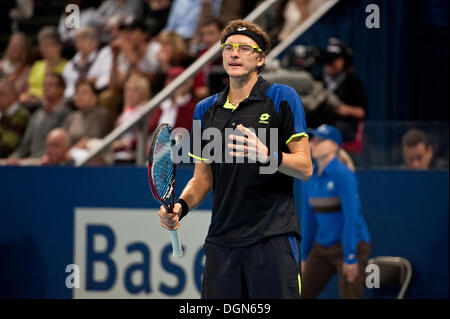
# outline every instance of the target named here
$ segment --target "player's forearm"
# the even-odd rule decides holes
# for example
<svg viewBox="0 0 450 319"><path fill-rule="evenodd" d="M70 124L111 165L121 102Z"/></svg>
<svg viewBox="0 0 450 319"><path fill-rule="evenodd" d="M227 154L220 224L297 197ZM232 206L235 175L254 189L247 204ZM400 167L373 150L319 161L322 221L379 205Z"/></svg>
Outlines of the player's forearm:
<svg viewBox="0 0 450 319"><path fill-rule="evenodd" d="M283 153L283 157L282 162L278 170L282 173L304 181L308 181L312 174L313 170L312 163L310 157L308 157L306 153L299 152L294 154L288 153Z"/></svg>
<svg viewBox="0 0 450 319"><path fill-rule="evenodd" d="M190 210L196 208L204 199L207 195L211 189L212 183L208 181L201 181L199 178L193 177L187 184L180 196L184 200L188 206Z"/></svg>

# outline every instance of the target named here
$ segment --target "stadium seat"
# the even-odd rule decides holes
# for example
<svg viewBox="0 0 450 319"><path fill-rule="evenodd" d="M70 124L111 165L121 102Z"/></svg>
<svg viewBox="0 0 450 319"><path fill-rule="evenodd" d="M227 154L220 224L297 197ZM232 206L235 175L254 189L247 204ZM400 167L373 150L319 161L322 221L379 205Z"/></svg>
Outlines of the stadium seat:
<svg viewBox="0 0 450 319"><path fill-rule="evenodd" d="M375 264L379 266L380 272L380 289L400 287L400 289L395 299L403 299L406 291L410 283L412 275L412 267L410 263L407 259L400 257L380 256L369 259L368 264Z"/></svg>

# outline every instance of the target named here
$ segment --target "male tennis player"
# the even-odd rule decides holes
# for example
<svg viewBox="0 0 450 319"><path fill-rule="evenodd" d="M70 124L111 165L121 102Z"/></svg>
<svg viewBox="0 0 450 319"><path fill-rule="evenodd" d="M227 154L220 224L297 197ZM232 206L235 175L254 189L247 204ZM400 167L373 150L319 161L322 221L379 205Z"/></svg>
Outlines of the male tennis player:
<svg viewBox="0 0 450 319"><path fill-rule="evenodd" d="M173 214L169 214L162 206L159 212L162 227L170 230L177 229L180 221L189 211L199 205L212 188L213 190L212 218L204 248L206 258L201 298L299 298L301 293L299 249L300 233L293 197L293 177L307 181L312 174L312 165L304 112L300 98L294 90L284 85L267 83L259 74L264 66L266 56L270 49L269 36L257 25L247 21L233 20L225 28L221 36L223 65L229 77L229 84L223 92L207 98L197 104L194 115L194 123L200 124L202 132L209 128L217 128L222 132L224 153L237 158L247 158L244 163L232 163L221 161L212 161L201 154L191 154L196 160L193 178L188 183L174 206ZM275 142L267 137L264 144L250 128L256 130L273 128L279 134ZM262 174L260 169L275 160L279 170L271 174ZM235 133L224 136L232 128ZM256 157L257 161L249 161L251 156Z"/></svg>

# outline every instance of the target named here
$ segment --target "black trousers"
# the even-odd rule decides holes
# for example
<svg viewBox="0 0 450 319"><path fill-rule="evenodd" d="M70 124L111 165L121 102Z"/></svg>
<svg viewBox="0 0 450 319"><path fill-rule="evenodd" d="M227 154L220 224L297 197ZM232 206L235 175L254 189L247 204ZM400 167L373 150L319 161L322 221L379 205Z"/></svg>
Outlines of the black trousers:
<svg viewBox="0 0 450 319"><path fill-rule="evenodd" d="M204 249L206 257L201 298L206 299L245 299L250 298L255 299L299 299L301 294L300 263L300 248L299 241L292 235L285 234L268 238L246 247L229 248L206 242Z"/></svg>

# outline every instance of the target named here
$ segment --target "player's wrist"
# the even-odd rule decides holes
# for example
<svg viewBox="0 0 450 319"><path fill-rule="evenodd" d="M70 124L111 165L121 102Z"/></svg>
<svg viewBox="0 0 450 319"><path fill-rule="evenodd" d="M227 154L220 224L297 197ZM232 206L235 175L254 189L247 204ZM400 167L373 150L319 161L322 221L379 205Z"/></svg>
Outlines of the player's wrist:
<svg viewBox="0 0 450 319"><path fill-rule="evenodd" d="M180 218L178 219L180 220L185 216L186 216L189 211L189 207L184 199L180 198L179 197L175 203L176 204L180 204L181 206Z"/></svg>

